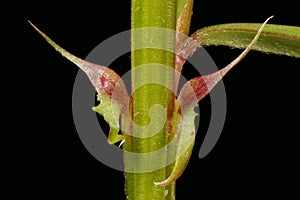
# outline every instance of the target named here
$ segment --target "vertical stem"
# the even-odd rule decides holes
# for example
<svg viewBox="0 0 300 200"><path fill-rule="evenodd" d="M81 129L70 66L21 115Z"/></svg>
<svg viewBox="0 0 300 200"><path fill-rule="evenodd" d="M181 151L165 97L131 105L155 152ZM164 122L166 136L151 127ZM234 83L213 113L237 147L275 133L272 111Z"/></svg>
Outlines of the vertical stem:
<svg viewBox="0 0 300 200"><path fill-rule="evenodd" d="M124 147L126 151L138 153L148 153L165 147L169 139L167 128L167 123L172 113L174 106L174 93L168 87L173 88L174 73L166 73L168 67L174 68L174 63L175 57L173 52L169 52L162 49L168 49L170 45L175 48L175 35L160 28L165 28L175 30L176 26L176 0L132 0L131 28L132 28L131 44L132 48L131 60L132 70L132 98L131 111L134 124L143 128L132 128L132 133L126 136ZM167 153L165 152L158 157L151 157L141 160L126 160L126 152L124 156L125 160L125 169L128 162L134 162L134 171L125 173L126 191L127 199L132 200L152 200L175 199L175 183L168 186L155 186L154 182L161 181L167 178L170 170L166 166L156 170L147 172L139 173L139 170L149 167L156 163L165 163L167 158ZM153 134L153 130L149 124L160 124L161 117L150 118L149 113L152 107L157 104L161 106L167 111L154 114L155 116L166 115L167 120L162 129ZM147 47L153 40L161 40L161 49ZM154 27L158 30L148 29L139 29L147 27ZM136 49L142 46L142 49ZM141 86L140 83L146 83Z"/></svg>

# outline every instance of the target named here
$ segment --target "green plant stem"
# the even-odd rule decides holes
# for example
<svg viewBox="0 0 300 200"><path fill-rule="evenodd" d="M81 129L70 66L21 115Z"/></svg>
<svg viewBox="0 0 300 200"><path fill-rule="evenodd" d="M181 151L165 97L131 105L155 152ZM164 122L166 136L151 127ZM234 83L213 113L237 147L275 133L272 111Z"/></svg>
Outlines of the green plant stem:
<svg viewBox="0 0 300 200"><path fill-rule="evenodd" d="M138 32L142 34L137 34L137 29L147 27L165 28L175 30L176 26L176 0L170 0L161 1L153 0L132 0L132 10L131 21L132 33L131 40L132 52L131 56L132 64L132 88L133 92L131 102L131 117L136 125L144 128L142 129L132 128L131 133L126 135L124 146L125 151L138 153L148 153L163 148L170 139L167 133L166 124L158 133L154 133L154 136L148 137L153 132L147 126L151 123L160 123L158 119L150 119L149 114L150 108L157 103L165 108L167 119L171 116L174 106L174 96L171 90L168 90L165 85L155 84L158 83L173 84L174 77L172 73L166 73L163 66L174 68L174 53L159 49L146 48L138 49L134 49L138 46L142 46L147 43L154 37L154 39L162 39L163 43L161 44L163 49L168 45L175 45L175 34L171 35L160 29L154 32L147 29ZM125 169L129 162L134 162L134 171L131 173L125 172L126 194L128 200L152 200L175 199L175 183L165 186L156 186L153 182L161 181L167 178L171 170L167 166L157 170L143 173L139 173L139 170L152 165L157 162L162 163L166 162L167 156L166 152L155 158L150 157L145 160L127 160L126 153L124 156L125 165ZM140 87L137 86L142 82L148 83ZM142 71L137 69L143 67ZM154 62L156 67L152 67ZM134 136L143 136L143 138Z"/></svg>

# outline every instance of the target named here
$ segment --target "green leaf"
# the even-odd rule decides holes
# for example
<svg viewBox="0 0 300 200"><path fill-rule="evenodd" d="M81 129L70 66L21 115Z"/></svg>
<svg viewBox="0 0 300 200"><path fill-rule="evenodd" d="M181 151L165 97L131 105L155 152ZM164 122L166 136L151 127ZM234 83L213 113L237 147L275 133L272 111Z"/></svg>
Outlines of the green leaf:
<svg viewBox="0 0 300 200"><path fill-rule="evenodd" d="M113 100L106 95L98 95L98 99L100 102L101 103L97 106L92 108L93 110L103 116L106 122L109 124L110 128L108 139L108 143L113 144L122 140L124 140L124 136L118 134L120 129L119 122L119 118L121 113L121 109L119 104L118 104Z"/></svg>
<svg viewBox="0 0 300 200"><path fill-rule="evenodd" d="M179 133L176 134L175 140L178 140L177 145L176 157L175 164L171 173L167 179L163 181L159 182L155 182L153 183L160 186L164 186L169 184L177 180L181 175L185 169L189 161L193 148L195 140L195 126L194 122L195 118L197 115L194 110L194 106L191 106L183 112L182 117L181 115L181 111L178 102L176 102L177 105L174 113L174 118L181 118L180 122L179 123L180 127L179 129Z"/></svg>
<svg viewBox="0 0 300 200"><path fill-rule="evenodd" d="M254 23L234 23L230 24L226 24L211 26L204 28L197 31L191 37L195 39L203 46L216 45L223 45L236 48L246 48L260 27L260 24ZM264 30L261 35L260 38L252 48L254 50L268 53L272 53L290 56L295 57L300 57L300 27L281 25L269 24L265 26Z"/></svg>

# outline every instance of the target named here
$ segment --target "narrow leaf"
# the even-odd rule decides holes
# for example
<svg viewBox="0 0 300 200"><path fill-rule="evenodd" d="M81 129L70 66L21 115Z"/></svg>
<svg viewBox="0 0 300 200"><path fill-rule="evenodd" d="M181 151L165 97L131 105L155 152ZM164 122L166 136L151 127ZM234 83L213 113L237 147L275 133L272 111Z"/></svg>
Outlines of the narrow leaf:
<svg viewBox="0 0 300 200"><path fill-rule="evenodd" d="M206 27L199 30L194 33L191 37L198 41L200 45L204 46L215 45L223 45L236 48L246 48L256 33L260 26L260 24L252 23L233 23L231 24L225 24ZM300 27L281 25L269 24L265 26L264 30L261 35L260 38L252 48L254 50L268 53L272 53L290 56L295 57L300 57Z"/></svg>
<svg viewBox="0 0 300 200"><path fill-rule="evenodd" d="M119 75L112 70L106 67L95 64L84 60L75 56L68 52L57 44L46 35L29 21L32 26L50 45L64 57L76 65L82 70L86 73L96 90L98 94L102 95L106 95L110 97L115 100L118 104L122 106L122 109L126 109L127 107L129 97L125 86Z"/></svg>

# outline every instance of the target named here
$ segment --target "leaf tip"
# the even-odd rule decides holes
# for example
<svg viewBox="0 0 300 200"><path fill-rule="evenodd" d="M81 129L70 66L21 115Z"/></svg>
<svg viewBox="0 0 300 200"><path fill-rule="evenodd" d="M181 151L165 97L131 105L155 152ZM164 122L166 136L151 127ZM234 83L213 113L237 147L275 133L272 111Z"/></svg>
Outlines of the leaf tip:
<svg viewBox="0 0 300 200"><path fill-rule="evenodd" d="M37 27L29 20L26 21L40 34L47 40L45 37L45 34L39 29L37 28L39 27Z"/></svg>

